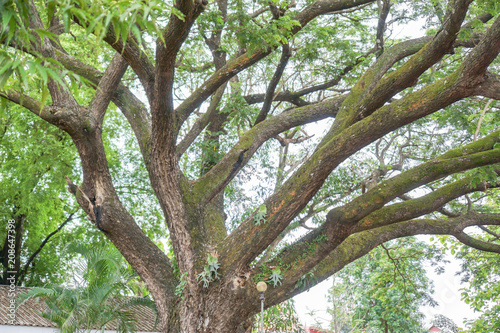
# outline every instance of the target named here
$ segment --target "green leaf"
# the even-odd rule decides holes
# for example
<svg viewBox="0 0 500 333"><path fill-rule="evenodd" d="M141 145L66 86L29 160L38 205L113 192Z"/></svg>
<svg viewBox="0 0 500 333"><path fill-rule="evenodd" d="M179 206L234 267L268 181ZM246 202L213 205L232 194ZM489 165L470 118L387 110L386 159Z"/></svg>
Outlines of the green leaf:
<svg viewBox="0 0 500 333"><path fill-rule="evenodd" d="M48 0L47 3L46 8L47 6L47 26L49 26L55 12L56 6L56 1L54 0Z"/></svg>
<svg viewBox="0 0 500 333"><path fill-rule="evenodd" d="M134 25L131 26L131 31L135 38L138 44L142 43L142 38L141 33L138 27Z"/></svg>
<svg viewBox="0 0 500 333"><path fill-rule="evenodd" d="M277 285L281 285L283 277L281 273L281 269L278 267L277 267L273 269L268 281L276 287Z"/></svg>

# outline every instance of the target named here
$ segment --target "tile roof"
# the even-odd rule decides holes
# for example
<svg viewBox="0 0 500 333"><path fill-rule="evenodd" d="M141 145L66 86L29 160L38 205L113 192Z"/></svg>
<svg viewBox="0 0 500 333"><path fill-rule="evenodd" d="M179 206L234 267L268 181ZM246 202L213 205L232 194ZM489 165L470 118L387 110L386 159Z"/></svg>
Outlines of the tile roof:
<svg viewBox="0 0 500 333"><path fill-rule="evenodd" d="M54 323L42 317L40 313L47 309L47 306L43 300L39 299L30 299L20 306L17 310L15 318L15 325L20 326L49 327L55 328L57 326ZM158 332L159 328L155 327L155 314L153 310L148 307L139 305L131 307L134 311L137 320L136 325L137 331L146 332ZM15 290L11 290L8 285L0 285L0 325L9 325L9 307L12 296L12 292L16 295L20 293L28 291L31 288L23 287L15 287ZM116 323L110 323L105 326L105 330L114 330L116 327Z"/></svg>

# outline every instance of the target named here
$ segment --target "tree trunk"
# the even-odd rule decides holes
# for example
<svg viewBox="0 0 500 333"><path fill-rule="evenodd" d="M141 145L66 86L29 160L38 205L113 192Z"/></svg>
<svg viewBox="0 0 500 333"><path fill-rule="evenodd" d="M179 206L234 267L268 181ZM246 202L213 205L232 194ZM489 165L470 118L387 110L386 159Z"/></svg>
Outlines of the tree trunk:
<svg viewBox="0 0 500 333"><path fill-rule="evenodd" d="M160 318L163 323L166 323L162 329L166 333L175 333L179 332L186 333L231 333L235 332L240 333L250 333L253 325L249 312L259 303L256 291L253 304L245 304L247 297L235 297L236 294L230 291L226 291L222 288L221 283L214 283L214 285L203 289L205 292L198 297L190 296L170 307L170 313L160 312Z"/></svg>

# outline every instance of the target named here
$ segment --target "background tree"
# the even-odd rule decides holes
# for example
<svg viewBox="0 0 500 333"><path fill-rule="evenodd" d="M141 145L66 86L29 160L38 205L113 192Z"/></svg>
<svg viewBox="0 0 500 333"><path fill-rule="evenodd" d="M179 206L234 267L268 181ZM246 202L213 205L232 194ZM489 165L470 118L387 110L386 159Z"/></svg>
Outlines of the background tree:
<svg viewBox="0 0 500 333"><path fill-rule="evenodd" d="M499 330L500 326L499 316L500 314L500 268L498 264L498 255L491 253L482 252L460 246L456 256L462 260L461 273L463 282L467 282L467 286L462 291L462 298L480 315L476 318L468 321L469 326L468 331L473 332L482 332ZM483 241L490 243L499 238L498 228L493 227L488 229L488 234L483 237Z"/></svg>
<svg viewBox="0 0 500 333"><path fill-rule="evenodd" d="M293 300L289 300L271 307L264 311L264 332L286 332L303 333L304 330L299 320L299 318L296 312L294 302ZM260 332L260 314L255 316L254 329L251 331L256 333Z"/></svg>
<svg viewBox="0 0 500 333"><path fill-rule="evenodd" d="M328 311L332 315L331 329L336 332L421 332L424 326L424 316L420 311L421 306L429 305L433 306L437 304L432 298L433 288L432 282L426 277L426 267L435 266L443 260L440 251L428 247L424 242L418 241L414 238L402 238L376 248L368 254L345 267L339 272L334 275L333 284L329 294L329 299L331 306Z"/></svg>
<svg viewBox="0 0 500 333"><path fill-rule="evenodd" d="M443 315L435 315L432 319L432 324L440 329L441 329L442 332L447 333L455 333L459 332L459 329L455 323L450 319Z"/></svg>
<svg viewBox="0 0 500 333"><path fill-rule="evenodd" d="M272 285L266 294L267 306L277 305L325 279L387 240L424 233L452 235L467 246L500 253L498 242L485 242L464 231L468 226L500 225L500 215L468 205L464 195L498 195L499 132L492 114L496 106L481 98L499 99L498 61L500 26L497 1L452 0L448 1L332 0L278 2L181 0L174 3L147 1L82 0L34 1L9 0L1 3L0 95L67 133L79 154L81 179L69 174L67 178L68 189L93 224L86 228L99 231L113 243L146 284L155 299L164 332L234 332L249 327L248 320L260 310L255 281L266 280ZM395 30L412 22L425 26L426 32L419 38L402 39ZM122 178L127 174L147 175L136 187ZM116 134L111 125L135 137ZM325 130L306 125L320 121ZM159 211L166 224L158 229ZM160 241L168 232L165 249Z"/></svg>

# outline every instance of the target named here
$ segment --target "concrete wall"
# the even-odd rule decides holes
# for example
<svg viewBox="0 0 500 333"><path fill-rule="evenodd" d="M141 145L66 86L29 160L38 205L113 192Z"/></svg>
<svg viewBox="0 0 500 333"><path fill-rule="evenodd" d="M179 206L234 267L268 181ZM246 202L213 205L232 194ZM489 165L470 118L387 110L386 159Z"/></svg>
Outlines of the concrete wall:
<svg viewBox="0 0 500 333"><path fill-rule="evenodd" d="M54 328L42 327L22 326L4 325L0 325L0 332L3 333L59 333L59 329Z"/></svg>
<svg viewBox="0 0 500 333"><path fill-rule="evenodd" d="M40 327L24 326L10 325L0 325L0 332L3 333L60 333L59 329L56 328ZM108 333L116 333L116 331L106 330L103 332ZM98 330L100 331L92 331L92 333L99 333L102 331ZM136 332L139 333L152 333L150 332Z"/></svg>

